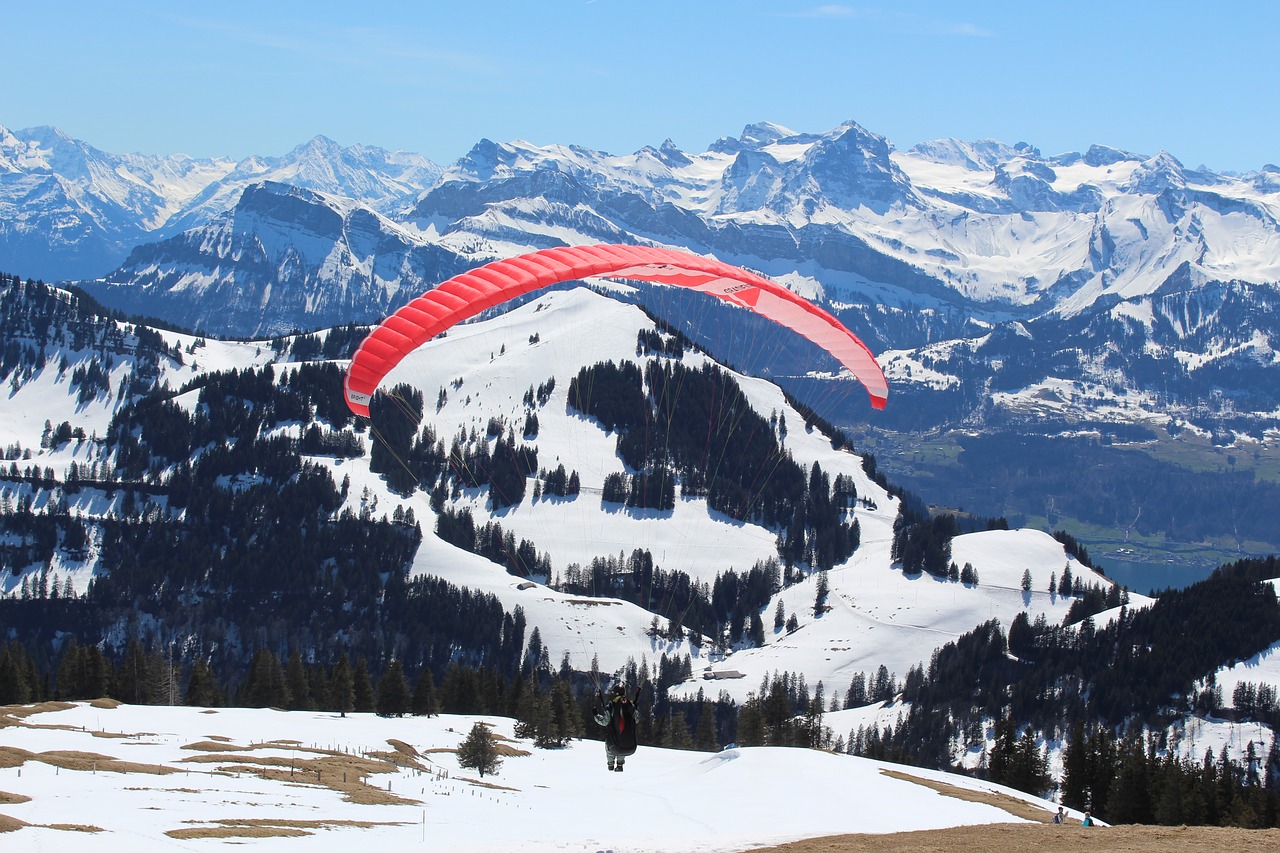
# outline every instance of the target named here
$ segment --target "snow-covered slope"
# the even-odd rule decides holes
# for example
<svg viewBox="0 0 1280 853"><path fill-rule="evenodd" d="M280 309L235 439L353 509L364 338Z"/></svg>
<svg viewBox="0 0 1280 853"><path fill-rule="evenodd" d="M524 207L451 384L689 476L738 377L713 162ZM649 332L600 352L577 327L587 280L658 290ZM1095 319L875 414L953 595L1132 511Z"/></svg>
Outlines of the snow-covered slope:
<svg viewBox="0 0 1280 853"><path fill-rule="evenodd" d="M862 545L847 562L828 572L831 610L815 617L816 576L779 592L763 612L767 623L779 602L800 624L793 633L767 631L765 647L717 653L710 637L701 647L649 637L650 613L626 602L600 604L526 583L493 564L428 536L418 552L413 570L496 594L508 609L521 606L557 662L567 652L575 668L587 670L596 658L603 672L618 670L631 658L692 654L696 679L680 692L695 694L705 672L744 674L706 684L741 700L771 673L788 670L843 693L856 672L871 673L884 664L901 679L912 665L927 664L932 651L992 617L1008 626L1021 610L1061 623L1072 601L1046 592L1051 574L1071 573L1108 588L1112 582L1083 568L1056 540L1038 530L994 531L964 535L953 542L953 561L976 568L980 582L972 585L905 575L893 566L890 550L898 502L868 478L858 454L833 448L825 435L796 426L787 433L784 445L806 472L816 461L829 476L848 475L865 501L849 512L860 525ZM776 555L777 532L710 512L704 499L678 498L673 512L629 509L600 500L605 475L624 470L612 435L565 404L569 381L579 367L606 361L634 360L637 333L652 323L639 309L583 288L544 294L499 318L462 327L423 346L386 378L387 388L404 381L420 390L426 400L424 420L447 445L455 435L485 431L494 417L519 431L524 421L526 391L556 379L549 401L538 409L538 435L524 441L536 447L541 468L561 464L581 477L582 493L573 499L531 498L493 515L482 491L460 494L449 506L471 510L478 526L490 518L550 556L555 574L598 557L629 557L634 549L648 549L659 569L684 572L696 581L711 584L719 572L746 570ZM767 419L775 412L793 426L805 423L774 384L736 374L753 408ZM378 492L385 512L399 499L378 479L345 465L356 493L366 486ZM434 519L427 495L418 493L404 503L420 519ZM707 362L704 354L687 351L683 361L694 367ZM1022 572L1031 571L1034 591L1021 591Z"/></svg>
<svg viewBox="0 0 1280 853"><path fill-rule="evenodd" d="M246 185L230 213L168 239L139 246L108 280L86 284L92 292L110 295L114 304L134 315L172 317L187 327L217 334L249 337L358 322L373 322L421 291L423 280L438 281L463 269L463 262L455 255L367 207L343 197L269 181Z"/></svg>
<svg viewBox="0 0 1280 853"><path fill-rule="evenodd" d="M0 730L1 819L22 822L5 835L6 849L53 850L69 845L91 853L184 849L250 842L267 850L346 851L354 845L394 853L413 850L496 851L731 851L834 833L882 833L1025 820L1004 808L939 792L925 784L942 784L1032 815L1054 811L1050 803L978 780L811 750L750 747L710 753L641 748L621 774L605 771L601 743L580 740L563 749L541 750L514 738L509 719L488 717L385 718L261 710L75 704L34 713L19 708ZM481 777L458 765L456 750L475 722L488 723L508 753L496 775Z"/></svg>
<svg viewBox="0 0 1280 853"><path fill-rule="evenodd" d="M953 541L952 560L977 570L976 585L903 574L890 559L892 528L899 502L868 477L860 457L811 429L775 385L747 375L734 375L752 408L780 432L784 447L805 472L817 463L831 480L843 474L854 483L860 500L844 512L861 530L861 547L829 572L829 609L815 617L816 575L778 591L761 613L769 626L778 604L798 627L790 633L767 630L762 648L724 647L722 638L668 640L651 635L652 614L635 604L565 594L508 574L504 567L451 546L434 535L436 514L426 493L399 496L361 459L318 457L314 462L332 467L334 482L350 479L349 506L357 513L372 505L380 515L411 508L427 534L413 561L413 573L441 577L457 585L495 594L508 611L521 606L531 629L538 628L553 665L567 655L575 669L614 672L630 661L691 654L695 679L678 692L696 694L706 670L728 676L713 683L740 701L774 671L790 671L843 694L855 674L885 666L901 679L912 665L928 663L933 650L994 617L1007 627L1021 610L1061 623L1071 602L1046 593L1050 576L1065 570L1107 587L1109 580L1091 576L1049 535L1033 530L974 532ZM551 563L553 581L596 558L629 558L635 549L649 550L657 567L708 585L728 570L742 573L776 556L779 532L712 512L703 498L678 497L672 511L629 509L600 497L606 475L624 471L614 435L566 404L570 381L582 366L636 359L637 336L655 325L638 307L585 288L543 293L515 310L455 329L421 347L386 380L386 387L407 382L424 395L424 422L447 447L458 436L489 434L491 422L521 434L532 389L555 385L537 409L538 434L520 440L537 450L539 467L548 471L561 464L581 477L582 492L573 498L532 497L495 512L484 489L458 490L446 500L447 509L472 511L478 527L493 519L517 541L528 539ZM0 398L0 422L8 438L34 454L19 467L35 466L64 481L73 463L81 470L110 461L94 438L104 434L135 364L126 356L115 360L108 392L80 401L70 374L102 358L93 345L48 356L45 366ZM277 363L276 350L264 343L212 341L164 332L161 338L183 357L159 359L157 382L174 390L204 373ZM59 551L49 569L81 593L96 570L93 554L73 560ZM115 499L94 488L67 495L76 512L92 517L111 510ZM44 425L65 420L84 428L86 440L42 447ZM4 590L14 594L31 567L6 575ZM680 357L691 369L709 363L706 355L690 349ZM1032 592L1020 589L1024 570L1032 573ZM177 401L194 405L195 391Z"/></svg>

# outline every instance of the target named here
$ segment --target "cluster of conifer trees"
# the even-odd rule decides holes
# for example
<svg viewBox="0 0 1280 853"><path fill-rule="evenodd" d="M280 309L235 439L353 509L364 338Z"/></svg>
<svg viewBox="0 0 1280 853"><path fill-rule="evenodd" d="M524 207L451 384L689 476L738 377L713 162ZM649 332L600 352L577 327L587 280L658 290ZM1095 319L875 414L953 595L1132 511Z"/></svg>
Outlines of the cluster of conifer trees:
<svg viewBox="0 0 1280 853"><path fill-rule="evenodd" d="M995 720L994 746L985 759L985 773L993 779L1042 795L1049 789L1043 749L1048 742L1065 743L1066 776L1061 780L1063 801L1114 822L1208 823L1275 826L1280 818L1280 758L1274 743L1257 742L1247 753L1180 760L1169 748L1169 731L1180 726L1183 715L1191 711L1258 720L1266 710L1256 703L1224 709L1220 691L1200 680L1225 662L1244 660L1269 647L1280 632L1280 604L1268 579L1280 576L1280 562L1275 557L1224 565L1208 579L1184 589L1167 591L1150 607L1133 611L1123 608L1113 623L1097 628L1090 617L1073 627L1022 620L1014 649L998 622L988 622L935 652L928 668L908 674L901 697L909 704L897 724L860 739L859 754L939 768L953 768L964 750L985 748L987 724Z"/></svg>

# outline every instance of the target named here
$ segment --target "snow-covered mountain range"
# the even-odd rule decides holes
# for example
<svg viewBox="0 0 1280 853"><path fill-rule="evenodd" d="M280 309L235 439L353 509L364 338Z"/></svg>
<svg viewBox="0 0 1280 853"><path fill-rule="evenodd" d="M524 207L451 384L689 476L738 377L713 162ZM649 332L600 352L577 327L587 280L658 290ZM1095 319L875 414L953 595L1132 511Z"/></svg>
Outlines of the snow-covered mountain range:
<svg viewBox="0 0 1280 853"><path fill-rule="evenodd" d="M1007 361L1018 360L1017 382L996 375L992 391L1014 392L1018 399L991 398L1014 415L1087 420L1099 391L1131 420L1188 420L1215 389L1256 420L1274 414L1280 402L1256 380L1275 377L1280 268L1280 170L1270 165L1242 176L1186 168L1167 153L1140 155L1105 147L1048 157L1029 145L939 140L899 152L883 137L849 121L824 133L799 133L763 122L692 154L669 143L620 156L569 145L482 142L444 169L414 155L315 139L280 158L251 158L243 162L111 156L46 128L0 134L1 265L25 275L95 278L83 284L106 304L215 334L249 336L373 320L460 269L494 258L551 245L631 241L688 248L757 269L829 306L879 352L899 385L942 394L968 418L979 417L969 371L1008 373ZM933 425L964 419L934 412Z"/></svg>
<svg viewBox="0 0 1280 853"><path fill-rule="evenodd" d="M344 148L321 135L280 157L253 156L239 162L226 158L193 158L183 155L111 155L48 126L14 131L0 127L0 257L7 268L28 270L32 276L60 280L100 276L117 267L134 247L173 235L222 216L234 207L246 187L266 181L283 182L295 187L317 189L356 200L372 210L393 210L435 182L442 169L423 156L359 145Z"/></svg>
<svg viewBox="0 0 1280 853"><path fill-rule="evenodd" d="M832 310L881 356L896 401L870 423L864 406L807 376L806 355L764 346L734 349L722 312L710 310L682 331L747 372L772 377L834 422L880 438L911 485L946 481L938 501L1018 518L1055 518L1070 501L1065 489L1029 500L1007 484L984 482L980 471L938 467L910 452L922 439L942 442L937 458L957 459L956 436L994 433L1083 436L1145 447L1180 434L1220 448L1266 482L1280 408L1280 171L1272 164L1242 176L1188 168L1164 152L1137 154L1097 144L1084 153L1045 155L1031 145L942 139L903 150L853 121L824 132L798 132L770 123L753 124L695 154L668 143L619 156L576 146L482 140L457 162L441 167L415 155L316 139L279 158L204 161L109 155L47 129L0 133L0 268L24 275L74 279L106 305L217 335L249 337L375 320L446 277L490 259L565 243L638 242L686 248L756 269ZM1249 508L1268 513L1278 497L1248 482L1230 536L1219 521L1189 537L1190 520L1094 500L1066 513L1128 549L1130 533L1191 544L1214 541L1213 555L1265 553L1275 542ZM675 323L688 306L642 288L629 297ZM1229 463L1212 451L1185 464L1194 471ZM1182 488L1167 470L1150 488L1168 495ZM1182 450L1158 456L1160 465L1181 464ZM1118 467L1107 459L1095 477Z"/></svg>
<svg viewBox="0 0 1280 853"><path fill-rule="evenodd" d="M749 125L737 139L721 138L700 154L683 153L670 142L621 157L570 145L482 142L444 170L420 156L363 146L343 148L320 136L280 158L255 157L240 161L109 155L45 127L0 135L7 211L24 218L81 208L80 238L91 238L95 230L163 238L223 218L249 185L271 181L339 196L422 228L424 238L462 249L469 236L491 242L470 251L495 256L516 248L626 238L684 246L746 261L774 275L807 279L833 302L866 301L871 284L908 294L1025 317L1051 312L1072 317L1106 295L1123 301L1148 296L1181 282L1236 281L1268 285L1280 277L1280 241L1277 237L1280 169L1270 165L1242 177L1188 169L1164 151L1149 157L1096 145L1087 152L1047 156L1027 145L939 140L900 152L884 138L850 121L824 133L799 133L768 123ZM46 263L31 259L32 273L54 279L71 277ZM117 259L101 256L96 273L109 273ZM306 315L293 315L287 325L306 326ZM0 257L13 258L10 236ZM409 279L407 288L432 284Z"/></svg>

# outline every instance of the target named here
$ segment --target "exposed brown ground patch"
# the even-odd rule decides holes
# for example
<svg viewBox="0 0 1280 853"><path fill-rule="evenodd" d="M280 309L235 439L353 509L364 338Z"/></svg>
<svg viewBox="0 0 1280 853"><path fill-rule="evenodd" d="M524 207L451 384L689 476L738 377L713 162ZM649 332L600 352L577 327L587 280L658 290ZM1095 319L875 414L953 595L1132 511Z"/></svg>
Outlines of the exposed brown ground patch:
<svg viewBox="0 0 1280 853"><path fill-rule="evenodd" d="M278 837L304 837L313 834L305 830L285 827L259 826L218 825L220 826L183 828L165 831L166 836L181 840L207 838L255 838Z"/></svg>
<svg viewBox="0 0 1280 853"><path fill-rule="evenodd" d="M752 853L956 853L1046 853L1193 853L1273 853L1280 848L1280 830L1248 830L1214 827L1181 827L1127 826L1082 828L1078 825L1028 824L995 824L883 835L859 834L828 837L795 842L767 848L752 848Z"/></svg>
<svg viewBox="0 0 1280 853"><path fill-rule="evenodd" d="M344 820L327 820L224 819L204 822L212 825L200 827L190 827L166 831L166 835L179 839L210 838L228 838L297 837L310 835L316 830L344 827L355 828L369 828L377 826L408 825L402 822L379 822Z"/></svg>
<svg viewBox="0 0 1280 853"><path fill-rule="evenodd" d="M38 714L74 708L74 704L65 702L44 702L28 705L8 705L0 707L0 728L22 725L31 725L24 722L28 717Z"/></svg>
<svg viewBox="0 0 1280 853"><path fill-rule="evenodd" d="M12 805L28 802L32 799L25 795L9 793L10 792L0 791L0 805Z"/></svg>
<svg viewBox="0 0 1280 853"><path fill-rule="evenodd" d="M41 753L35 753L15 747L0 746L0 768L19 767L28 761L36 761L72 771L136 773L162 775L180 772L176 769L163 765L138 763L117 759L113 757L94 753L74 751L49 751Z"/></svg>
<svg viewBox="0 0 1280 853"><path fill-rule="evenodd" d="M37 714L71 709L75 707L74 703L49 701L26 705L9 705L0 707L0 714L22 719Z"/></svg>
<svg viewBox="0 0 1280 853"><path fill-rule="evenodd" d="M965 801L986 804L999 808L1013 815L1024 819L1042 823L1052 823L1052 813L1020 799L993 790L981 791L964 788L938 781L917 777L901 771L882 769L881 773L889 777L918 784L936 791L946 796Z"/></svg>
<svg viewBox="0 0 1280 853"><path fill-rule="evenodd" d="M252 747L236 749L234 759L224 754L229 751L225 744L205 743L208 752L183 759L183 763L216 764L219 772L249 774L268 781L325 787L340 793L347 802L372 805L414 804L419 801L401 797L366 780L373 775L396 773L398 768L395 762L377 757L353 755L323 750L299 749L301 756L260 756L250 754L257 749L281 749L279 744L262 744ZM398 753L388 753L398 758L403 762Z"/></svg>
<svg viewBox="0 0 1280 853"><path fill-rule="evenodd" d="M0 833L13 832L28 826L25 822L7 815L0 814Z"/></svg>
<svg viewBox="0 0 1280 853"><path fill-rule="evenodd" d="M102 828L97 826L91 825L57 823L51 824L41 825L45 828L63 831L70 831L88 833L97 833L106 831Z"/></svg>
<svg viewBox="0 0 1280 853"><path fill-rule="evenodd" d="M181 748L187 750L199 751L212 753L223 752L241 752L252 751L252 747L241 746L221 740L208 740L195 742L183 745Z"/></svg>
<svg viewBox="0 0 1280 853"><path fill-rule="evenodd" d="M418 750L408 743L395 739L388 739L387 742L396 752L411 758L417 758L421 756Z"/></svg>
<svg viewBox="0 0 1280 853"><path fill-rule="evenodd" d="M90 833L96 833L105 831L100 827L91 825L69 824L60 823L43 825L39 824L29 824L19 819L0 813L0 833L17 831L29 827L37 827L65 831L72 831Z"/></svg>
<svg viewBox="0 0 1280 853"><path fill-rule="evenodd" d="M532 754L530 751L513 746L508 743L499 742L494 745L498 755L502 757L517 757L528 756Z"/></svg>
<svg viewBox="0 0 1280 853"><path fill-rule="evenodd" d="M71 709L76 707L74 703L50 701L28 705L13 705L0 707L0 728L15 726L48 730L85 731L84 727L67 725L29 722L27 718L39 714ZM88 703L93 707L107 709L119 707L122 703L114 699L100 698ZM98 731L90 731L93 737L119 739L139 736L132 734Z"/></svg>

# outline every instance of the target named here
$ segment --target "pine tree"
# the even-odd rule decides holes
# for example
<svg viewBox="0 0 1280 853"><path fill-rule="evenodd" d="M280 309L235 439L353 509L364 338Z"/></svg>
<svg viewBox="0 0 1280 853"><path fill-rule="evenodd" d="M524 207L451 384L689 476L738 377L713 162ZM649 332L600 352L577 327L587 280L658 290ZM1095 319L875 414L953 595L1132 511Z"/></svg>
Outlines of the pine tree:
<svg viewBox="0 0 1280 853"><path fill-rule="evenodd" d="M57 672L55 696L61 699L97 698L84 696L80 692L83 675L83 658L79 644L73 636L64 652Z"/></svg>
<svg viewBox="0 0 1280 853"><path fill-rule="evenodd" d="M501 765L496 742L492 733L484 723L476 722L456 753L460 767L476 770L482 779L486 773L495 774Z"/></svg>
<svg viewBox="0 0 1280 853"><path fill-rule="evenodd" d="M285 677L278 659L270 650L260 649L254 655L251 661L248 676L240 691L240 704L245 707L263 707L284 708L288 706L289 700Z"/></svg>
<svg viewBox="0 0 1280 853"><path fill-rule="evenodd" d="M0 652L0 704L25 704L33 699L27 670L31 665L30 660L25 648L15 642L9 642Z"/></svg>
<svg viewBox="0 0 1280 853"><path fill-rule="evenodd" d="M192 706L211 707L219 704L217 684L207 661L203 658L197 658L192 665L184 700L185 704Z"/></svg>
<svg viewBox="0 0 1280 853"><path fill-rule="evenodd" d="M427 667L423 667L415 682L412 700L412 711L415 716L431 716L439 714L439 701L436 693L432 671Z"/></svg>
<svg viewBox="0 0 1280 853"><path fill-rule="evenodd" d="M699 713L694 736L694 748L703 751L716 751L718 744L715 715L715 708L711 702L704 700L699 704Z"/></svg>
<svg viewBox="0 0 1280 853"><path fill-rule="evenodd" d="M402 661L394 660L378 682L376 710L379 715L401 717L411 710L412 703L408 684L404 675Z"/></svg>
<svg viewBox="0 0 1280 853"><path fill-rule="evenodd" d="M826 570L818 572L818 579L816 585L816 594L813 612L815 617L820 617L828 609L826 604L829 593L829 583Z"/></svg>
<svg viewBox="0 0 1280 853"><path fill-rule="evenodd" d="M664 730L661 745L666 748L686 750L692 748L693 742L687 720L683 714L676 713L674 708L669 707L668 712L663 724Z"/></svg>
<svg viewBox="0 0 1280 853"><path fill-rule="evenodd" d="M1011 770L1017 745L1017 738L1016 727L1012 719L1008 717L1003 717L995 723L994 741L988 762L988 778L993 782L1000 784L1009 784Z"/></svg>
<svg viewBox="0 0 1280 853"><path fill-rule="evenodd" d="M331 708L340 712L341 716L345 717L347 713L354 710L355 706L354 678L348 657L344 654L334 666L329 679L329 700Z"/></svg>
<svg viewBox="0 0 1280 853"><path fill-rule="evenodd" d="M1088 757L1083 722L1078 718L1073 721L1067 743L1063 755L1063 775L1061 785L1061 801L1064 806L1078 810L1087 810L1091 808L1087 795L1089 779L1088 774Z"/></svg>
<svg viewBox="0 0 1280 853"><path fill-rule="evenodd" d="M287 707L291 710L313 709L315 702L300 651L294 650L290 655L286 668L286 683L289 696L289 702Z"/></svg>
<svg viewBox="0 0 1280 853"><path fill-rule="evenodd" d="M116 672L114 686L111 692L114 697L129 704L146 704L151 700L147 689L149 681L147 667L147 658L140 642L136 638L130 640L126 647L125 655Z"/></svg>
<svg viewBox="0 0 1280 853"><path fill-rule="evenodd" d="M362 656L358 661L353 677L353 688L354 710L358 712L370 712L375 710L375 700L373 688L368 669L368 660Z"/></svg>
<svg viewBox="0 0 1280 853"><path fill-rule="evenodd" d="M556 746L562 746L570 739L582 736L584 729L582 720L568 681L557 676L553 681L550 692L551 718L551 727L550 734Z"/></svg>
<svg viewBox="0 0 1280 853"><path fill-rule="evenodd" d="M756 746L763 745L765 741L764 722L760 699L752 692L744 702L739 713L737 732L737 742L744 746Z"/></svg>

